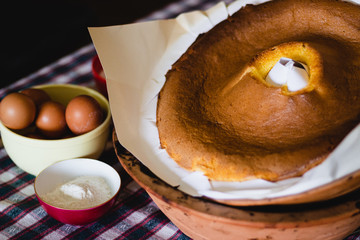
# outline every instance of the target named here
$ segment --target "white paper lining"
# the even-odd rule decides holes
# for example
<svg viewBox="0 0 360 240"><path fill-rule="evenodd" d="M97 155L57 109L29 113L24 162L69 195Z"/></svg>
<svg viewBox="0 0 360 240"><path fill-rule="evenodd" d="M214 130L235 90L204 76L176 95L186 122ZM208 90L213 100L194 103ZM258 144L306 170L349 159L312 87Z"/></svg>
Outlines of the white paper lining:
<svg viewBox="0 0 360 240"><path fill-rule="evenodd" d="M180 167L170 158L165 150L161 149L156 124L156 116L157 96L165 80L165 74L171 66L186 50L195 40L200 33L207 32L215 25L247 4L258 4L268 1L239 0L227 6L222 2L206 11L195 11L179 15L176 19L161 20L127 25L98 28L90 28L89 30L106 75L110 104L115 127L119 142L155 174L170 185L177 186L184 192L194 196L204 196L215 199L268 199L301 193L324 185L360 169L360 125L358 125L323 163L307 172L303 176L273 183L262 180L254 180L243 182L227 182L209 181L201 172L190 172ZM359 4L360 0L350 1Z"/></svg>

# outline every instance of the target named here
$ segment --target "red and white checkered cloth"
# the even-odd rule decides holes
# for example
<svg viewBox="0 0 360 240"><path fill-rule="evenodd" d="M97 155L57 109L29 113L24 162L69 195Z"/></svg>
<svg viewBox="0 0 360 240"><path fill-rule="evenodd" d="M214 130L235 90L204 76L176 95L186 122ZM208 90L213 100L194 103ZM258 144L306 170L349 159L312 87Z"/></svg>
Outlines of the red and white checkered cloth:
<svg viewBox="0 0 360 240"><path fill-rule="evenodd" d="M122 187L118 203L114 209L98 221L84 226L75 226L61 223L46 214L35 197L33 185L35 177L26 173L17 167L8 156L4 148L0 145L0 240L5 239L155 239L188 239L158 208L144 190L129 177L121 167L110 143L108 147L99 159L108 163L121 172L122 180ZM68 83L89 86L94 86L93 77L91 71L91 60L96 53L94 47L90 44L63 58L18 81L7 87L0 90L0 99L10 92L17 91L35 85L54 83ZM138 21L145 21L155 19L162 19L175 17L180 13L192 10L206 9L218 2L213 0L187 0L174 3ZM360 233L354 233L345 240L360 240Z"/></svg>

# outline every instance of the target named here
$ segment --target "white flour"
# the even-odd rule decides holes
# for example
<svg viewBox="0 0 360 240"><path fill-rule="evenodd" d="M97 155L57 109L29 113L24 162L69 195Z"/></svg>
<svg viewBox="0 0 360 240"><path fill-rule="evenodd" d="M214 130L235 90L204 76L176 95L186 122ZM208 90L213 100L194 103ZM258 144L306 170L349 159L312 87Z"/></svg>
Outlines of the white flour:
<svg viewBox="0 0 360 240"><path fill-rule="evenodd" d="M43 195L41 197L45 202L49 204L60 208L71 209L84 209L94 207L106 201L111 198L112 194L109 186L103 178L94 176L81 176L63 184L59 186L54 190Z"/></svg>

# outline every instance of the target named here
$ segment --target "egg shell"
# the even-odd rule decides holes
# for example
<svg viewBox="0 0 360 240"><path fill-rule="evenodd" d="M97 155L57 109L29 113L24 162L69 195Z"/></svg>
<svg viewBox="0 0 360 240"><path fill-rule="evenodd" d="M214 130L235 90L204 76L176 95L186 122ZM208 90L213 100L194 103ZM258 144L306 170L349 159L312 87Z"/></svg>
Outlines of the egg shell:
<svg viewBox="0 0 360 240"><path fill-rule="evenodd" d="M41 133L50 138L59 138L63 136L66 132L67 127L65 117L65 106L60 103L53 101L47 101L40 106L38 114L36 121L36 126L41 132Z"/></svg>
<svg viewBox="0 0 360 240"><path fill-rule="evenodd" d="M4 97L5 98L1 101L0 108L0 118L3 124L9 128L19 130L17 129L22 129L27 127L34 121L36 113L36 108L35 104L32 99L25 95L20 93L11 93Z"/></svg>
<svg viewBox="0 0 360 240"><path fill-rule="evenodd" d="M19 92L21 93L25 95L26 95L32 99L37 107L38 109L40 105L47 101L51 100L50 96L43 90L39 89L28 88L21 91Z"/></svg>
<svg viewBox="0 0 360 240"><path fill-rule="evenodd" d="M103 111L101 107L97 101L93 97L86 95L79 95L71 100L68 104L66 108L66 114L65 112L66 120L67 124L69 128L74 134L78 135L86 133L94 129L100 125L103 121Z"/></svg>

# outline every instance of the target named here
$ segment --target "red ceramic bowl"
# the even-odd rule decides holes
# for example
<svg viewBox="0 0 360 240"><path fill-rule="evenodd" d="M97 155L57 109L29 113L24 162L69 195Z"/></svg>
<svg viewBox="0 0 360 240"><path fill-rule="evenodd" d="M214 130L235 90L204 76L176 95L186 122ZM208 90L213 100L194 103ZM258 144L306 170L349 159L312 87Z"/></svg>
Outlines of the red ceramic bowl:
<svg viewBox="0 0 360 240"><path fill-rule="evenodd" d="M92 72L94 76L96 86L99 91L105 96L107 96L106 80L105 77L103 69L98 56L96 55L92 60Z"/></svg>
<svg viewBox="0 0 360 240"><path fill-rule="evenodd" d="M48 167L37 176L35 180L34 187L36 195L41 205L49 215L59 221L67 224L82 225L90 223L100 218L110 210L114 206L121 184L121 180L119 175L116 170L107 164L97 160L82 158L77 158L58 162ZM80 176L95 176L104 178L108 184L111 190L111 197L99 205L90 208L82 209L66 209L54 206L46 202L42 198L43 195L53 190L60 185L74 179Z"/></svg>

